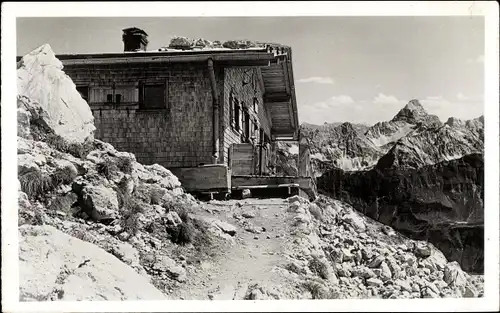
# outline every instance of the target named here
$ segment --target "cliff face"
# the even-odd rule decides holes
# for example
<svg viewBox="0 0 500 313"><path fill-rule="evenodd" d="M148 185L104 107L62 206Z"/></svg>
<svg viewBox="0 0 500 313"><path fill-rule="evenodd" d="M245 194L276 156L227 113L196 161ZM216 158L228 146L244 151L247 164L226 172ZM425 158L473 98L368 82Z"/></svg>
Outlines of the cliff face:
<svg viewBox="0 0 500 313"><path fill-rule="evenodd" d="M378 167L369 171L347 172L338 169L327 172L318 179L318 188L334 198L345 201L368 216L393 227L397 230L413 238L429 240L444 252L448 259L459 261L465 270L475 272L483 272L483 232L484 212L483 208L484 190L484 163L482 154L470 154L458 159L415 168L405 167Z"/></svg>

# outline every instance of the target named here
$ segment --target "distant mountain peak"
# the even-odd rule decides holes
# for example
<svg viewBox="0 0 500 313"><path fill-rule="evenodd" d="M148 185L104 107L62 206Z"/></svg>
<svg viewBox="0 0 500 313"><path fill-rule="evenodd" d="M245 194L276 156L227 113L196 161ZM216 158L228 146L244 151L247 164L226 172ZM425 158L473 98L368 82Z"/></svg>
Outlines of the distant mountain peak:
<svg viewBox="0 0 500 313"><path fill-rule="evenodd" d="M413 99L408 102L408 104L403 108L410 110L417 111L421 111L426 112L424 108L418 99Z"/></svg>
<svg viewBox="0 0 500 313"><path fill-rule="evenodd" d="M409 101L407 105L397 113L391 121L404 121L412 124L416 124L417 122L421 121L427 117L428 113L417 99L414 99Z"/></svg>

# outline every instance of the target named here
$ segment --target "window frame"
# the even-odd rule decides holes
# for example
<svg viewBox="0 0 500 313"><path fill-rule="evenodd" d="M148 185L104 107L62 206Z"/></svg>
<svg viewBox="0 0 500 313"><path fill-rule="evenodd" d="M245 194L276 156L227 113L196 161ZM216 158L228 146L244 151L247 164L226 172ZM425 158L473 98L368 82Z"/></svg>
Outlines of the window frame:
<svg viewBox="0 0 500 313"><path fill-rule="evenodd" d="M242 136L244 140L244 142L250 142L251 132L251 121L252 121L250 113L247 107L244 107L242 111L243 111Z"/></svg>
<svg viewBox="0 0 500 313"><path fill-rule="evenodd" d="M84 99L88 104L90 100L90 86L88 85L76 85L77 92L79 93L83 100ZM86 93L87 95L85 99L82 95L82 94L79 89L80 89L83 88L86 90Z"/></svg>
<svg viewBox="0 0 500 313"><path fill-rule="evenodd" d="M140 82L139 89L139 111L153 111L168 110L168 81L147 81L145 82ZM160 87L163 89L163 107L147 107L145 102L146 92L146 88L151 86Z"/></svg>
<svg viewBox="0 0 500 313"><path fill-rule="evenodd" d="M241 133L242 129L241 124L241 105L237 98L235 98L233 99L234 103L234 110L233 108L234 116L234 125L233 130L237 132L237 133Z"/></svg>

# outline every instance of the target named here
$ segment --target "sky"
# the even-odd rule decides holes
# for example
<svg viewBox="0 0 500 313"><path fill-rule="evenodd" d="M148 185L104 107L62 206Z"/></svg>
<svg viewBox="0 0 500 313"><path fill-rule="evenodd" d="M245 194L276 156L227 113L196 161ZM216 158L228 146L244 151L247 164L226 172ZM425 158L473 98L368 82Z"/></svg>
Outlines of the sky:
<svg viewBox="0 0 500 313"><path fill-rule="evenodd" d="M300 122L319 124L335 122L346 122L371 124L391 119L410 99L419 99L429 114L435 114L444 122L451 116L464 119L476 118L484 113L484 18L479 16L366 17L333 16L315 17L290 17L111 17L17 18L17 55L23 55L48 42L56 54L106 52L123 52L122 29L135 26L144 29L149 35L149 51L168 44L173 35L212 40L242 39L274 42L291 46L293 54L293 67L298 108Z"/></svg>

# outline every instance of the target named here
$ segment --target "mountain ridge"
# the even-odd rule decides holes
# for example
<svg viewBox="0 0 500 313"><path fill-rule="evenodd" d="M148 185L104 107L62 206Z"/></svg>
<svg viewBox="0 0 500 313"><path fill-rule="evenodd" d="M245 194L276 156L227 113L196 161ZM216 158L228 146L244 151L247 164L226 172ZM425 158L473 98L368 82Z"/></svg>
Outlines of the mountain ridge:
<svg viewBox="0 0 500 313"><path fill-rule="evenodd" d="M406 161L413 166L418 166L461 157L470 153L481 153L484 137L484 116L466 120L451 117L443 124L436 115L428 114L419 100L413 99L397 112L391 120L379 122L371 126L347 122L326 123L322 125L303 123L300 128L301 136L306 137L310 143L310 150L314 174L318 177L326 170L336 168L348 171L368 170L376 166L386 166L387 160L393 158L402 162ZM277 166L285 173L295 172L296 164L289 164L285 166ZM294 144L283 144L291 156L298 153ZM438 147L428 147L427 142L432 139ZM427 151L425 156L421 156L417 151L412 154L410 150L421 151Z"/></svg>

